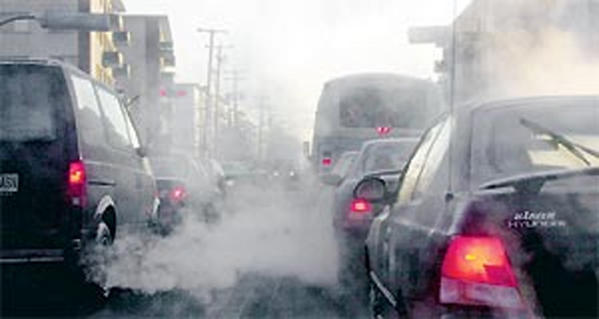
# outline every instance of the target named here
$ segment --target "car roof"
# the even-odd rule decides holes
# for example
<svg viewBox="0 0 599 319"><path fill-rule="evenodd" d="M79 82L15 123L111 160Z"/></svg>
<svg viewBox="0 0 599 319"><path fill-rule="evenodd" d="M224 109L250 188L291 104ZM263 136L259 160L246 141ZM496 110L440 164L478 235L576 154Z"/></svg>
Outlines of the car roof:
<svg viewBox="0 0 599 319"><path fill-rule="evenodd" d="M0 57L0 65L12 64L29 65L35 65L57 67L61 68L77 75L83 77L92 81L96 84L112 92L112 93L116 93L114 88L105 84L98 80L93 78L92 76L78 68L78 67L70 63L60 60L52 58L38 57Z"/></svg>
<svg viewBox="0 0 599 319"><path fill-rule="evenodd" d="M418 137L407 137L405 138L394 138L376 139L365 141L363 144L363 148L369 147L373 145L382 144L400 144L409 142L416 143L418 142L420 138Z"/></svg>
<svg viewBox="0 0 599 319"><path fill-rule="evenodd" d="M62 61L57 59L50 58L24 57L0 57L0 64L29 64L51 66L55 66L68 69L80 73L85 73L79 69L75 66L67 62Z"/></svg>
<svg viewBox="0 0 599 319"><path fill-rule="evenodd" d="M418 78L410 76L403 75L391 73L359 73L357 74L352 74L332 79L325 83L326 86L333 85L351 85L363 83L384 81L386 82L409 81L415 83L429 84L433 84L433 82Z"/></svg>
<svg viewBox="0 0 599 319"><path fill-rule="evenodd" d="M485 100L481 99L468 102L462 106L457 108L457 111L464 110L471 112L478 110L484 110L505 107L509 107L522 104L527 104L547 102L572 101L579 100L599 100L599 95L546 95L544 96L530 96L514 97L501 99Z"/></svg>

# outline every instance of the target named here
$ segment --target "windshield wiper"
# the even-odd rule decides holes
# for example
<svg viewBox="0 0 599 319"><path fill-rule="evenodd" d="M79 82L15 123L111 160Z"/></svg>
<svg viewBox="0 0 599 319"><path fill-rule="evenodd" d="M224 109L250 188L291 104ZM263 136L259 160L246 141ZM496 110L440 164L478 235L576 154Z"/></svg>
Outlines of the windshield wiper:
<svg viewBox="0 0 599 319"><path fill-rule="evenodd" d="M591 162L579 151L579 149L591 155L596 158L599 158L599 152L578 143L572 141L563 135L546 128L539 124L529 120L522 118L520 120L520 124L525 127L537 134L543 134L547 135L555 142L563 146L572 154L582 161L588 166L591 166Z"/></svg>
<svg viewBox="0 0 599 319"><path fill-rule="evenodd" d="M591 168L575 169L567 169L556 171L548 171L525 174L521 174L506 178L495 180L481 185L479 189L494 189L506 187L514 187L518 192L531 193L538 193L543 186L548 181L553 181L582 176L599 176L599 167L589 167Z"/></svg>

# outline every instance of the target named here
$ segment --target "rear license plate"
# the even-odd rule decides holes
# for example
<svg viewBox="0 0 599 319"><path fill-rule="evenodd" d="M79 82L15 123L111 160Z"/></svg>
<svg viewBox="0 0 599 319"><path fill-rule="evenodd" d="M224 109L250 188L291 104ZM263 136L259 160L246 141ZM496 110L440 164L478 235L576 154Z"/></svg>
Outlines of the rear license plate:
<svg viewBox="0 0 599 319"><path fill-rule="evenodd" d="M0 193L8 193L17 192L18 190L19 182L19 178L18 174L0 174Z"/></svg>

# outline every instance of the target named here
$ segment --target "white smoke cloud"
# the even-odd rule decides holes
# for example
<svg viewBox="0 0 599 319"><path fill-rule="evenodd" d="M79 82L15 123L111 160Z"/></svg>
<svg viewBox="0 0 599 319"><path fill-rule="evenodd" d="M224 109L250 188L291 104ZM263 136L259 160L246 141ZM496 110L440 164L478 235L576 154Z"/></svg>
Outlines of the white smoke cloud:
<svg viewBox="0 0 599 319"><path fill-rule="evenodd" d="M219 225L208 225L193 216L188 216L180 228L166 238L140 235L126 235L118 239L110 250L109 257L94 270L105 277L96 276L95 281L102 280L107 286L131 289L147 294L151 294L179 289L192 292L199 295L207 295L212 289L221 289L234 286L241 275L255 273L278 277L295 277L306 283L326 286L336 284L337 254L329 217L322 216L308 203L286 198L282 191L268 194L252 192L246 196L240 196L235 205L233 213L224 213L223 219Z"/></svg>

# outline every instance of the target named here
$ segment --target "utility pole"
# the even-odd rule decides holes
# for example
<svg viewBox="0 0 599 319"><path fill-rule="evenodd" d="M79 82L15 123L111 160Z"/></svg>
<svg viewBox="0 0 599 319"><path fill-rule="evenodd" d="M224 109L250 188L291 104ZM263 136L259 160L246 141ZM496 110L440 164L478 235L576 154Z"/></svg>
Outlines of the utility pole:
<svg viewBox="0 0 599 319"><path fill-rule="evenodd" d="M262 160L264 156L264 135L265 125L267 125L268 121L266 118L267 112L269 112L267 103L267 99L262 95L259 100L259 106L258 104L259 112L258 135L258 161Z"/></svg>
<svg viewBox="0 0 599 319"><path fill-rule="evenodd" d="M213 60L214 40L216 33L227 33L227 30L198 28L197 31L201 33L209 33L209 44L208 48L209 50L206 85L206 110L203 122L204 128L204 133L202 137L202 148L204 153L206 154L209 152L208 141L208 136L211 130L209 128L211 123L212 115L212 96L211 92L212 82L212 66Z"/></svg>
<svg viewBox="0 0 599 319"><path fill-rule="evenodd" d="M227 119L229 127L233 127L233 126L238 124L239 101L240 97L239 88L239 81L244 79L241 76L241 71L237 68L230 71L231 77L225 79L232 81L232 94L231 92L232 100L232 108L228 110Z"/></svg>
<svg viewBox="0 0 599 319"><path fill-rule="evenodd" d="M214 105L214 116L213 120L214 134L214 146L213 153L216 158L218 154L217 142L220 136L219 126L220 116L220 101L221 103L220 88L221 76L222 64L225 59L222 51L226 48L232 48L232 45L219 45L216 46L217 52L216 60L217 64L216 71L215 88Z"/></svg>

